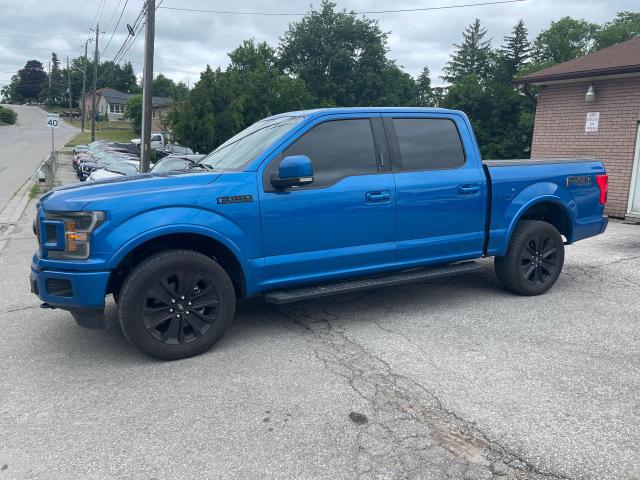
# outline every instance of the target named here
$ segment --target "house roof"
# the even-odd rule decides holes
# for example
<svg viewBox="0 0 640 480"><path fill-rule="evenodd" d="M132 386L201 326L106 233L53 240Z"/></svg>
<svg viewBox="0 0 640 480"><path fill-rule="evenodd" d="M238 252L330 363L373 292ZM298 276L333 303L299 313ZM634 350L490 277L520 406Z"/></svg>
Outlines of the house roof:
<svg viewBox="0 0 640 480"><path fill-rule="evenodd" d="M121 104L126 103L129 98L133 96L133 94L126 93L118 91L114 89L108 87L95 90L97 95L103 96L108 103ZM171 103L171 99L166 97L158 97L154 96L152 99L152 107L160 107L165 106Z"/></svg>
<svg viewBox="0 0 640 480"><path fill-rule="evenodd" d="M636 37L627 41L616 44L581 57L576 58L527 75L515 80L516 83L545 83L554 81L578 79L616 75L640 73L640 37Z"/></svg>

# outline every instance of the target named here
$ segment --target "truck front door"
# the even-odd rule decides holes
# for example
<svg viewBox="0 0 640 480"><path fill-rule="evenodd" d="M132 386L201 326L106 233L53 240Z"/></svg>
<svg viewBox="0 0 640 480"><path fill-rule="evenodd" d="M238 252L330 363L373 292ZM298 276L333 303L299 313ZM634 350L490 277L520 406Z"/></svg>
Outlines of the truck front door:
<svg viewBox="0 0 640 480"><path fill-rule="evenodd" d="M383 114L383 120L389 145L396 186L397 220L397 256L399 266L413 266L447 262L481 256L483 248L485 215L486 182L475 143L471 135L460 135L460 131L466 132L468 128L459 116L436 114L405 114Z"/></svg>
<svg viewBox="0 0 640 480"><path fill-rule="evenodd" d="M375 141L385 136L379 115L352 115L320 118L308 126L305 132L273 158L262 172L261 212L266 272L265 288L277 287L363 274L391 268L395 265L395 188L392 174L381 159L387 157L386 142ZM305 155L312 159L314 182L306 186L277 191L268 179L271 172L277 172L282 159L294 155Z"/></svg>

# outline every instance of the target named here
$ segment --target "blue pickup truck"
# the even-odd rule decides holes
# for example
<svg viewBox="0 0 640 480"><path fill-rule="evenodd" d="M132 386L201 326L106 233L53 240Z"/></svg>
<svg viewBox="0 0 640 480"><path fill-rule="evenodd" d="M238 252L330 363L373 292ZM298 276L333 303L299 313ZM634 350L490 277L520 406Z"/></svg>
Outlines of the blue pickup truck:
<svg viewBox="0 0 640 480"><path fill-rule="evenodd" d="M471 272L482 267L472 260L483 257L495 257L495 275L506 289L525 296L545 293L559 277L564 261L564 245L602 233L608 224L604 212L608 182L602 162L576 159L483 161L468 118L460 111L424 108L336 108L278 114L253 124L217 148L187 171L139 175L59 188L40 198L34 228L40 246L31 264L31 289L47 306L69 310L80 326L104 328L105 297L111 294L117 303L119 321L127 340L147 354L162 359L177 359L203 353L229 329L238 299L261 296L268 302L284 303Z"/></svg>

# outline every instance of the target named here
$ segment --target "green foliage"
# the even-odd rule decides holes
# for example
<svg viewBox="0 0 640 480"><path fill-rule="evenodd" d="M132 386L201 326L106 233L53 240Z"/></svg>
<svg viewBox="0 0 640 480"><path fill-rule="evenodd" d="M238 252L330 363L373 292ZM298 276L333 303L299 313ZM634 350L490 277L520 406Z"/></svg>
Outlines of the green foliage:
<svg viewBox="0 0 640 480"><path fill-rule="evenodd" d="M578 20L568 17L564 17L559 20L552 22L549 28L541 32L535 40L533 50L533 56L536 62L540 64L554 64L563 62L576 57L584 55L590 52L594 44L594 40L599 29L599 25L583 20Z"/></svg>
<svg viewBox="0 0 640 480"><path fill-rule="evenodd" d="M0 124L8 124L10 125L15 123L17 118L17 114L12 110L8 108L0 106Z"/></svg>
<svg viewBox="0 0 640 480"><path fill-rule="evenodd" d="M47 76L40 61L34 60L29 60L25 65L18 73L18 82L15 89L18 94L26 101L34 101L38 99L42 90L43 84L47 77Z"/></svg>
<svg viewBox="0 0 640 480"><path fill-rule="evenodd" d="M200 78L184 102L175 106L168 116L168 123L172 126L172 130L179 142L199 151L208 152L240 130L243 125L243 96L237 95L238 89L232 75L219 69L213 70L209 66L201 73Z"/></svg>
<svg viewBox="0 0 640 480"><path fill-rule="evenodd" d="M614 44L628 40L634 37L640 36L640 13L634 13L626 11L624 12L619 12L614 20L605 23L595 36L595 42L594 49L598 49L605 48Z"/></svg>
<svg viewBox="0 0 640 480"><path fill-rule="evenodd" d="M142 115L142 95L138 94L130 97L125 106L125 113L122 115L126 118L131 120L135 133L139 134L141 133Z"/></svg>
<svg viewBox="0 0 640 480"><path fill-rule="evenodd" d="M359 106L393 102L405 106L413 101L407 88L409 79L403 76L393 61L387 58L387 34L380 29L378 21L356 16L354 12L336 11L334 3L324 0L318 10L312 10L298 22L291 23L281 40L279 48L279 62L283 70L295 78L301 79L315 99L317 106ZM388 80L400 80L401 86L393 84Z"/></svg>
<svg viewBox="0 0 640 480"><path fill-rule="evenodd" d="M188 93L188 87L182 82L175 83L173 80L160 73L154 79L152 88L153 96L164 97L171 98L175 100L184 100Z"/></svg>
<svg viewBox="0 0 640 480"><path fill-rule="evenodd" d="M46 99L46 103L50 105L56 105L63 99L67 86L64 78L60 69L60 62L56 53L52 51L49 67L49 77L43 86L42 96Z"/></svg>
<svg viewBox="0 0 640 480"><path fill-rule="evenodd" d="M475 19L475 21L467 27L463 33L463 42L460 44L454 44L456 50L451 59L444 68L445 76L442 78L449 83L456 83L461 80L473 77L479 82L485 79L489 72L490 66L491 53L490 40L484 40L487 30L482 27L479 19Z"/></svg>

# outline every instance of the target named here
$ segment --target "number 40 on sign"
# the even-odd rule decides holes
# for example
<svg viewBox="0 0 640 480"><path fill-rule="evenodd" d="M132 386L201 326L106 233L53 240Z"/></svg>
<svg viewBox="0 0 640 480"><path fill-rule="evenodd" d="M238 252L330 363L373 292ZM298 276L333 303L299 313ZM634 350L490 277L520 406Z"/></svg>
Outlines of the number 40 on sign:
<svg viewBox="0 0 640 480"><path fill-rule="evenodd" d="M53 128L58 128L59 126L59 114L57 113L46 113L45 118L46 127Z"/></svg>

